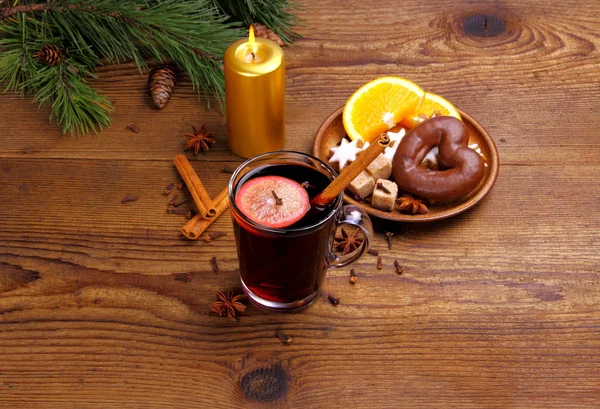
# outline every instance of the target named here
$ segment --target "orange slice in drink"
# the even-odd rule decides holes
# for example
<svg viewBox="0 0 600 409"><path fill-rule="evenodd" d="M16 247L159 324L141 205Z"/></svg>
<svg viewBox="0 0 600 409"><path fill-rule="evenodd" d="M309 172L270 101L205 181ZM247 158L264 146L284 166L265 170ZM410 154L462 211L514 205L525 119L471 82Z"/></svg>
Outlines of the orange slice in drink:
<svg viewBox="0 0 600 409"><path fill-rule="evenodd" d="M393 127L405 117L413 114L416 108L420 105L425 93L418 85L404 78L388 76L376 79L364 85L353 94L346 104L343 111L343 123L348 136L353 140L361 140L365 142L370 142L382 133Z"/></svg>
<svg viewBox="0 0 600 409"><path fill-rule="evenodd" d="M257 223L270 228L283 228L292 225L303 217L308 211L310 207L308 195L305 189L296 181L280 176L262 176L250 180L243 184L236 196L236 204L245 216Z"/></svg>
<svg viewBox="0 0 600 409"><path fill-rule="evenodd" d="M424 97L420 105L415 110L415 111L401 120L400 124L405 127L412 128L422 122L424 118L428 118L435 114L435 116L451 116L461 120L461 117L456 108L448 101L440 96L432 93L427 92Z"/></svg>

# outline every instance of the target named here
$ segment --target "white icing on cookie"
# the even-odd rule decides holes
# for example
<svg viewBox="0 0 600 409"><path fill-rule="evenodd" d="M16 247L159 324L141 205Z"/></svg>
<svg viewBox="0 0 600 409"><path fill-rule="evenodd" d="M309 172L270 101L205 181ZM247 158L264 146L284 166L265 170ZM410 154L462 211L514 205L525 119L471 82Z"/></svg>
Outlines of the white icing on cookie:
<svg viewBox="0 0 600 409"><path fill-rule="evenodd" d="M402 139L406 134L406 131L403 127L398 133L390 132L386 132L390 139L390 143L388 147L384 151L384 156L392 162L397 149Z"/></svg>
<svg viewBox="0 0 600 409"><path fill-rule="evenodd" d="M344 138L341 142L339 146L331 148L331 152L333 152L333 156L329 159L329 163L339 162L339 168L341 171L346 164L356 160L357 154L361 152L362 149L357 146L359 141L355 140L351 142Z"/></svg>

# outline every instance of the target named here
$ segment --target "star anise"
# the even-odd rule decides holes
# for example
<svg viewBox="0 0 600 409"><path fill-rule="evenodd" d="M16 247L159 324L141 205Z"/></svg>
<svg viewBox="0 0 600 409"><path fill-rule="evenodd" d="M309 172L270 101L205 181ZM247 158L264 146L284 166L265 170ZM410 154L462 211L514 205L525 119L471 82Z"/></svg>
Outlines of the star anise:
<svg viewBox="0 0 600 409"><path fill-rule="evenodd" d="M349 233L343 228L341 228L341 237L335 237L334 239L336 243L335 249L342 252L344 256L356 250L362 244L364 239L357 235L359 229L355 229L353 232Z"/></svg>
<svg viewBox="0 0 600 409"><path fill-rule="evenodd" d="M210 309L215 312L221 317L227 316L230 320L235 321L237 320L237 314L245 311L246 307L242 302L247 298L245 294L233 295L233 290L230 290L227 296L223 293L219 291L216 292L217 301L210 304Z"/></svg>
<svg viewBox="0 0 600 409"><path fill-rule="evenodd" d="M203 124L199 131L192 125L193 130L193 134L185 134L185 137L188 139L185 145L185 150L193 149L195 155L197 155L199 151L208 151L215 142L216 141L210 137L215 134L212 132L207 132L205 123Z"/></svg>
<svg viewBox="0 0 600 409"><path fill-rule="evenodd" d="M423 203L423 199L417 198L409 194L405 194L397 199L399 206L399 210L404 213L421 214L425 214L429 212L427 206Z"/></svg>

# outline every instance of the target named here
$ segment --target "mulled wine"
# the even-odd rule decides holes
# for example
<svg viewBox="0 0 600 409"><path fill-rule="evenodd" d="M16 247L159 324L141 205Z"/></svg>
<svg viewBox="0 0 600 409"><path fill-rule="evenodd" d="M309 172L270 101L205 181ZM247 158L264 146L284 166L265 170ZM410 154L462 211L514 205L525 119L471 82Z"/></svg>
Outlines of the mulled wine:
<svg viewBox="0 0 600 409"><path fill-rule="evenodd" d="M297 152L274 152L251 159L236 170L230 183L229 195L242 284L250 299L261 306L269 309L288 311L306 306L316 298L323 284L327 268L336 265L337 258L333 253L331 247L337 224L342 214L342 195L338 196L332 203L323 208L310 208L309 201L329 186L336 173L327 165L315 158ZM358 220L340 222L355 224L369 235L370 222L365 214L357 209ZM350 262L358 258L359 254L345 261ZM366 232L363 224L368 223Z"/></svg>
<svg viewBox="0 0 600 409"><path fill-rule="evenodd" d="M234 222L241 276L244 283L250 290L262 298L277 302L288 303L308 297L320 288L327 270L328 248L327 244L331 238L335 227L334 218L330 218L327 222L318 224L333 210L331 205L323 209L312 209L299 220L286 229L302 229L316 224L317 226L302 234L298 234L272 235L267 232L260 231L245 223ZM322 191L330 182L329 178L315 169L300 164L271 164L257 168L245 175L239 186L255 178L267 176L281 176L295 181L305 189L310 200Z"/></svg>

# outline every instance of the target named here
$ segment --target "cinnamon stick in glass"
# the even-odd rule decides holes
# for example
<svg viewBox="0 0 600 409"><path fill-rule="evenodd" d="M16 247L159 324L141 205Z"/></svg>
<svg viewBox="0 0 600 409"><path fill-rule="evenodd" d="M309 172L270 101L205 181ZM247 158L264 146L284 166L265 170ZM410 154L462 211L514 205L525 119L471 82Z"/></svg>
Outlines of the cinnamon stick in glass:
<svg viewBox="0 0 600 409"><path fill-rule="evenodd" d="M370 143L369 147L359 154L356 160L342 170L338 177L333 180L319 195L312 199L311 206L323 207L327 205L337 197L347 186L379 156L390 143L390 139L386 132Z"/></svg>
<svg viewBox="0 0 600 409"><path fill-rule="evenodd" d="M224 188L217 196L214 201L214 207L216 211L215 215L209 219L205 219L199 214L195 216L191 219L182 227L181 232L186 238L193 240L197 240L208 227L229 207L228 188Z"/></svg>
<svg viewBox="0 0 600 409"><path fill-rule="evenodd" d="M188 159L182 154L178 154L173 161L175 166L186 184L202 218L209 219L216 215L216 210L214 204Z"/></svg>

